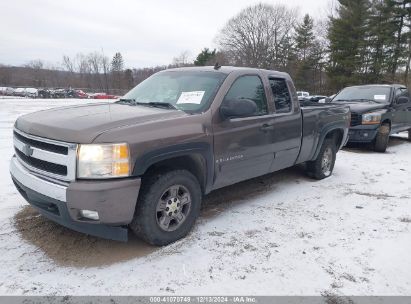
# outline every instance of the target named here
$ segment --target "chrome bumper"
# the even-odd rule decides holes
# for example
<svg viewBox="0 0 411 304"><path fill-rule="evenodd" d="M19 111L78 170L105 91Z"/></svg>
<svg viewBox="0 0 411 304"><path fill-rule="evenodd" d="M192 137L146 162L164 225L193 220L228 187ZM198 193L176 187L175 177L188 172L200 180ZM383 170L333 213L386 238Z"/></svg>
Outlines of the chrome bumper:
<svg viewBox="0 0 411 304"><path fill-rule="evenodd" d="M13 178L19 182L26 187L43 195L63 202L67 201L66 193L67 191L67 187L62 185L56 184L36 176L21 165L14 155L10 163L10 172Z"/></svg>

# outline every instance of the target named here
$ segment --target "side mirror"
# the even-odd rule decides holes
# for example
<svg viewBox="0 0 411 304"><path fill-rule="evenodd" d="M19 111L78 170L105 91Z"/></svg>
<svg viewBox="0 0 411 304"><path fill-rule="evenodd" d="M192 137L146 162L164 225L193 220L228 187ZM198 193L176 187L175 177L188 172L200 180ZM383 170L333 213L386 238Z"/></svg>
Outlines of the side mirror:
<svg viewBox="0 0 411 304"><path fill-rule="evenodd" d="M333 98L327 97L325 99L325 103L331 103L332 99Z"/></svg>
<svg viewBox="0 0 411 304"><path fill-rule="evenodd" d="M409 103L410 100L409 97L404 96L400 96L397 100L397 104L404 104Z"/></svg>
<svg viewBox="0 0 411 304"><path fill-rule="evenodd" d="M234 99L230 100L224 100L222 106L220 107L220 111L221 115L225 118L237 118L253 116L257 113L257 107L256 103L252 100L248 99Z"/></svg>

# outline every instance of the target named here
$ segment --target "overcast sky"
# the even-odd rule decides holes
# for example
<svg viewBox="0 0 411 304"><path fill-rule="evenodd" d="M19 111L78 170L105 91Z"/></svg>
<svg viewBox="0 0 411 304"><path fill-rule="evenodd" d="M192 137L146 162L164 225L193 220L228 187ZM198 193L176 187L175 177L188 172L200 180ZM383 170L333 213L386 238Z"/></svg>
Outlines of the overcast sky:
<svg viewBox="0 0 411 304"><path fill-rule="evenodd" d="M262 1L254 0L112 0L35 0L0 0L0 63L11 65L22 65L33 59L41 59L53 64L60 64L63 54L73 56L79 52L85 53L103 49L105 54L111 58L116 51L121 51L127 67L143 67L170 64L172 59L185 50L189 50L192 58L204 47L215 47L214 38L230 17L234 16L243 8ZM307 13L315 17L324 15L330 0L272 0L263 2L272 4L281 3L293 7L299 7L301 15Z"/></svg>

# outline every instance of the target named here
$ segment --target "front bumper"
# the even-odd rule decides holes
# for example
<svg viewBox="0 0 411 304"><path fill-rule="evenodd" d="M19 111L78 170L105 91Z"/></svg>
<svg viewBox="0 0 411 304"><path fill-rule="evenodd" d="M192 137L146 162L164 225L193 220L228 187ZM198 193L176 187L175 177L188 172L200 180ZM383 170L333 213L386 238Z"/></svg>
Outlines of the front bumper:
<svg viewBox="0 0 411 304"><path fill-rule="evenodd" d="M378 131L379 125L358 125L360 126L351 127L349 130L348 138L349 136L348 142L369 143L373 141L374 141Z"/></svg>
<svg viewBox="0 0 411 304"><path fill-rule="evenodd" d="M53 181L34 174L23 166L14 156L10 164L10 172L16 187L25 199L43 215L51 220L71 229L88 234L104 238L122 241L127 241L128 230L126 226L132 221L139 191L141 183L141 178L116 179L103 181L78 181L67 183ZM80 210L86 210L97 211L99 215L99 220L92 220L81 217Z"/></svg>

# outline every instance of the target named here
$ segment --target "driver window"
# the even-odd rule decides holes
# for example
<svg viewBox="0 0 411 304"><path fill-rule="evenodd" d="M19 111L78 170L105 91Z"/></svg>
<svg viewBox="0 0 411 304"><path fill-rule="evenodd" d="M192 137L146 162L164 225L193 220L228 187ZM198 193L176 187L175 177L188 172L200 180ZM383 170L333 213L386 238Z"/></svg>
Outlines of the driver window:
<svg viewBox="0 0 411 304"><path fill-rule="evenodd" d="M225 100L242 99L249 99L254 101L257 105L257 109L256 116L264 115L268 114L267 103L266 97L263 84L260 78L261 77L248 75L239 77L232 85L225 97L223 103Z"/></svg>
<svg viewBox="0 0 411 304"><path fill-rule="evenodd" d="M397 101L400 96L410 97L409 92L407 88L400 88L396 90L396 94L395 95Z"/></svg>

